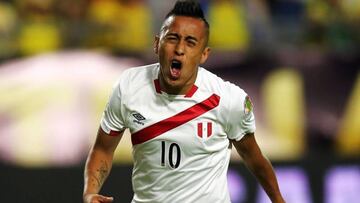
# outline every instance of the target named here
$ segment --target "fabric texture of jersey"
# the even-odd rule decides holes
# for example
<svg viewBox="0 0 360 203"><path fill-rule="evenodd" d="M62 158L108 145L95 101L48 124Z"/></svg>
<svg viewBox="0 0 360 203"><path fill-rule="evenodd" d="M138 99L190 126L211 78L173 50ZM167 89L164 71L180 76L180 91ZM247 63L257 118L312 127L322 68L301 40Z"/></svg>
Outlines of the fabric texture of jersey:
<svg viewBox="0 0 360 203"><path fill-rule="evenodd" d="M240 140L244 135L255 131L255 121L253 112L245 110L245 105L247 94L237 86L220 78L203 68L199 67L196 81L189 93L185 95L170 95L162 91L158 81L159 63L146 66L131 68L124 71L114 87L101 121L101 126L104 131L109 134L113 131L121 131L128 127L132 135L134 165L132 179L134 194L132 202L137 203L162 203L173 202L190 203L194 202L201 203L225 203L230 201L227 185L227 170L230 159L231 145L230 140Z"/></svg>

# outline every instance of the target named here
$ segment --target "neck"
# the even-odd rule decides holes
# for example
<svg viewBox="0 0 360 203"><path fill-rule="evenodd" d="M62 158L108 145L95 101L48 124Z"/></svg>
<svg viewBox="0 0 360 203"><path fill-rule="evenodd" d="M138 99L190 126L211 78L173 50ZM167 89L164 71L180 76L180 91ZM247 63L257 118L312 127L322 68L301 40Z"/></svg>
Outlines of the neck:
<svg viewBox="0 0 360 203"><path fill-rule="evenodd" d="M160 86L161 90L167 93L167 94L176 95L184 95L191 89L194 84L195 83L189 83L179 87L175 86L173 86L170 84L166 83L164 79L161 77L159 77Z"/></svg>
<svg viewBox="0 0 360 203"><path fill-rule="evenodd" d="M160 72L158 77L159 79L160 89L168 94L175 95L185 95L194 87L196 76L195 79L191 79L188 81L187 81L185 85L178 86L170 84L162 77L161 73Z"/></svg>

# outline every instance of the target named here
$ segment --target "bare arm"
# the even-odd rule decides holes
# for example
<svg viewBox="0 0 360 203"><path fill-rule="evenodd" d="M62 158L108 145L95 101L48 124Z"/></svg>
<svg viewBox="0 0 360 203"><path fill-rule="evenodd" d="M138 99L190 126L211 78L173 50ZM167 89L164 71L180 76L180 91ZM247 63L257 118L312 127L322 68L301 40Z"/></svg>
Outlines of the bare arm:
<svg viewBox="0 0 360 203"><path fill-rule="evenodd" d="M237 141L232 141L232 142L240 156L242 157L246 165L249 169L255 176L266 192L273 203L284 203L285 201L281 195L275 174L271 164L268 159L264 157L256 141L253 133L249 133L244 136L241 140Z"/></svg>
<svg viewBox="0 0 360 203"><path fill-rule="evenodd" d="M113 156L115 150L122 136L123 132L122 132L117 136L110 136L105 133L100 127L98 131L97 136L95 143L91 149L88 156L85 167L84 176L84 191L83 195L84 203L93 203L112 202L113 198L111 197L106 197L98 194L102 186L110 172L112 166Z"/></svg>

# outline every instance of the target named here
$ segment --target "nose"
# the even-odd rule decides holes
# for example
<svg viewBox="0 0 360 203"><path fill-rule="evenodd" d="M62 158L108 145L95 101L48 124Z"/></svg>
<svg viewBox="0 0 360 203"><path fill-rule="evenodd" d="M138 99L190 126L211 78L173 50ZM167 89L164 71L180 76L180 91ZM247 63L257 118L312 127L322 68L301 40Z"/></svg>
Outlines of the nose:
<svg viewBox="0 0 360 203"><path fill-rule="evenodd" d="M179 44L178 42L175 48L175 54L179 56L180 56L184 55L184 51L185 47L184 46L184 42L180 41L179 40Z"/></svg>

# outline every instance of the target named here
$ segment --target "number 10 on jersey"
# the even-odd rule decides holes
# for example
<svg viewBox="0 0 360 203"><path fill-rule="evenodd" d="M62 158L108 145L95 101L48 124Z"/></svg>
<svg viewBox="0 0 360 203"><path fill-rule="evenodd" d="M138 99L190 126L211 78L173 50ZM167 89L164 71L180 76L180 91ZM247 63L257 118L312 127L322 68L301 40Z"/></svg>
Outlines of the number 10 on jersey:
<svg viewBox="0 0 360 203"><path fill-rule="evenodd" d="M165 141L161 141L161 166L163 166L165 167L167 163L172 169L175 169L179 167L181 160L181 151L180 146L176 143L166 143Z"/></svg>

